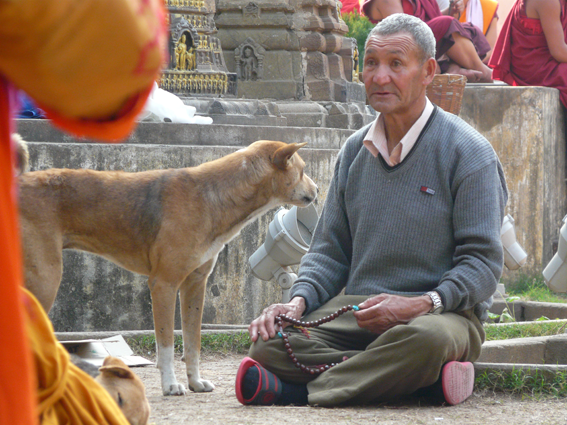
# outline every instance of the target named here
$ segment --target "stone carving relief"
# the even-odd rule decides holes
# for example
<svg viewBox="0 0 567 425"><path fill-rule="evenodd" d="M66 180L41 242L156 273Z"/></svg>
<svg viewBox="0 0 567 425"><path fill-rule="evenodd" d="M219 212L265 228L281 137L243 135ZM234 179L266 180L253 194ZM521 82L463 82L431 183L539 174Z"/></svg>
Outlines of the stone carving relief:
<svg viewBox="0 0 567 425"><path fill-rule="evenodd" d="M175 9L180 8L186 8L188 7L193 8L197 8L199 9L204 7L204 0L166 0L166 5L170 7Z"/></svg>
<svg viewBox="0 0 567 425"><path fill-rule="evenodd" d="M260 9L257 3L253 2L250 2L243 10L243 16L248 17L246 16L258 18L260 17Z"/></svg>
<svg viewBox="0 0 567 425"><path fill-rule="evenodd" d="M196 61L195 48L191 40L193 40L189 34L184 33L178 41L175 48L175 70L191 70L195 69L196 65Z"/></svg>
<svg viewBox="0 0 567 425"><path fill-rule="evenodd" d="M251 38L247 38L239 47L235 49L235 58L237 78L246 81L255 81L263 78L263 65L265 54L265 49L254 40Z"/></svg>

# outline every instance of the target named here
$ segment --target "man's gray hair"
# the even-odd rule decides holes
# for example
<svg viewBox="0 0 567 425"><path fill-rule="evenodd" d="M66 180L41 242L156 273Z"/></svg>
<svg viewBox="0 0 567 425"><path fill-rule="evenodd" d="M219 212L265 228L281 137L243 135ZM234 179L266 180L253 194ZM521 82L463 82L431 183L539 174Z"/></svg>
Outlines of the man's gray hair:
<svg viewBox="0 0 567 425"><path fill-rule="evenodd" d="M435 58L436 48L436 41L432 31L428 25L420 19L411 15L400 13L396 13L384 19L373 27L368 36L365 44L365 48L370 38L376 36L383 36L394 35L400 33L407 33L411 35L421 53L420 56L423 63L430 58Z"/></svg>

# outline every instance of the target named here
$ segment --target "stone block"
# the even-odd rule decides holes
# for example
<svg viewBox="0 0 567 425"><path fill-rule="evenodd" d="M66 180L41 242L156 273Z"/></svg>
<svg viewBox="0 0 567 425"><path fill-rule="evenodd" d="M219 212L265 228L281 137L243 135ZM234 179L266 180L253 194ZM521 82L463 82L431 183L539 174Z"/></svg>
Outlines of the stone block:
<svg viewBox="0 0 567 425"><path fill-rule="evenodd" d="M535 337L531 338L523 338L495 341L488 341L483 344L481 354L477 361L485 363L516 363L539 364L543 364L546 356L546 345L548 337Z"/></svg>
<svg viewBox="0 0 567 425"><path fill-rule="evenodd" d="M315 80L311 79L305 82L308 89L308 98L313 101L329 101L327 100L335 101L335 86L334 82L329 79L325 79Z"/></svg>
<svg viewBox="0 0 567 425"><path fill-rule="evenodd" d="M331 54L327 54L329 70L329 75L331 79L336 80L342 80L346 81L344 70L344 66L342 57L333 53L329 53Z"/></svg>
<svg viewBox="0 0 567 425"><path fill-rule="evenodd" d="M542 302L525 302L523 312L523 319L526 321L533 321L543 316L544 316L552 320L559 319L567 319L567 304L563 304Z"/></svg>
<svg viewBox="0 0 567 425"><path fill-rule="evenodd" d="M550 364L558 364L567 365L567 335L557 335L549 338L546 345L545 363Z"/></svg>
<svg viewBox="0 0 567 425"><path fill-rule="evenodd" d="M238 86L238 97L245 98L278 99L292 99L297 98L302 87L292 80L265 80L263 81L257 81L253 82L249 81L239 81Z"/></svg>
<svg viewBox="0 0 567 425"><path fill-rule="evenodd" d="M320 52L308 52L305 59L307 64L307 68L306 77L309 79L322 80L330 78L329 65L329 60L328 56Z"/></svg>

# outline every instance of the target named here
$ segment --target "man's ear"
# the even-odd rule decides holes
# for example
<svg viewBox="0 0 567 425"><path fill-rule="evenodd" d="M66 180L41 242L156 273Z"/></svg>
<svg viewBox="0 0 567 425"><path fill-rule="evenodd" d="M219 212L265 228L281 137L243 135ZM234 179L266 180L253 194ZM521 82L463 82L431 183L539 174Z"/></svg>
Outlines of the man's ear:
<svg viewBox="0 0 567 425"><path fill-rule="evenodd" d="M424 83L426 86L430 84L432 82L436 72L437 64L436 60L434 58L430 58L425 62L423 66L424 74Z"/></svg>

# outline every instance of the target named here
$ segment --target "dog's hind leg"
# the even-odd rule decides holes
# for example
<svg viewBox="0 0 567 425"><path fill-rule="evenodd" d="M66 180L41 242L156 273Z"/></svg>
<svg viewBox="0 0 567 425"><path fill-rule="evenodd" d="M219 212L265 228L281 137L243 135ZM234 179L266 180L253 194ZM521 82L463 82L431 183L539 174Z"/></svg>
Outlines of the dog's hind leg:
<svg viewBox="0 0 567 425"><path fill-rule="evenodd" d="M177 291L178 287L164 280L151 275L148 282L151 294L157 352L158 356L157 365L160 371L163 395L184 395L186 391L185 387L177 381L173 367L174 355L174 324L175 306Z"/></svg>
<svg viewBox="0 0 567 425"><path fill-rule="evenodd" d="M24 229L22 241L25 286L38 300L46 312L49 312L55 300L62 276L62 241L60 237L49 235L45 235L39 232L31 233L28 238Z"/></svg>
<svg viewBox="0 0 567 425"><path fill-rule="evenodd" d="M216 256L197 269L189 275L180 287L180 302L183 337L183 349L189 386L190 390L197 392L208 392L214 390L214 385L209 381L201 379L199 371L199 365L201 342L201 327L205 293L207 280L213 268L216 261Z"/></svg>

